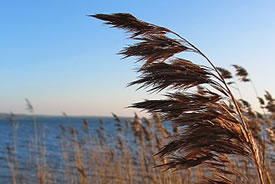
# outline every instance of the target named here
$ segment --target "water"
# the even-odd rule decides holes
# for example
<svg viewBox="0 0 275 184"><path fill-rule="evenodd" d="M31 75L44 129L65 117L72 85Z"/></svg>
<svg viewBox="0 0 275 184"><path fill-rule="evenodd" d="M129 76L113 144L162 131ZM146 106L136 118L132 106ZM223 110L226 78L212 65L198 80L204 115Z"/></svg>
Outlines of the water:
<svg viewBox="0 0 275 184"><path fill-rule="evenodd" d="M7 117L0 117L0 128L1 132L0 137L0 183L11 183L11 173L9 168L7 159L10 154L8 149L13 150L14 146L14 136L16 131L17 156L18 164L20 169L28 171L29 169L29 174L34 174L32 168L33 167L30 163L30 158L34 153L32 146L33 146L35 134L34 127L34 121L37 121L37 130L38 140L42 140L45 141L46 151L46 156L47 162L51 163L52 167L56 172L64 170L62 169L64 160L63 161L61 146L60 141L62 133L60 126L61 125L67 129L68 131L70 126L80 132L82 131L83 121L82 117L46 116L37 116L34 120L32 116L19 116L14 118L18 124L18 128L14 128L14 127ZM104 126L105 132L109 140L108 140L112 145L111 138L115 136L117 127L115 126L116 122L113 117L84 117L88 122L88 128L91 135L97 135L96 130L100 128L100 119L104 121ZM129 120L131 118L122 118L122 121Z"/></svg>

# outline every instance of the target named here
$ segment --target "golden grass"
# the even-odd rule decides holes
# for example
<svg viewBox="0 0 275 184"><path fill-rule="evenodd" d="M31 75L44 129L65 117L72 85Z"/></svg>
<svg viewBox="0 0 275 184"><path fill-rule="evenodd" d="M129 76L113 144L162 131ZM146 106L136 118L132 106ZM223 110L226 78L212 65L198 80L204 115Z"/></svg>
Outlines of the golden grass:
<svg viewBox="0 0 275 184"><path fill-rule="evenodd" d="M51 161L46 159L47 150L42 137L38 137L40 150L38 155L34 154L29 162L29 164L34 166L31 175L27 175L23 170L15 170L18 166L17 161L10 158L18 153L14 154L14 150L10 150L8 162L10 167L11 175L13 183L42 183L46 184L61 183L78 183L85 184L89 183L102 184L108 183L127 184L143 183L170 184L178 184L195 183L203 181L202 178L215 174L216 170L209 170L204 167L198 166L185 170L166 171L161 167L154 167L166 163L166 157L161 158L155 155L168 140L171 135L175 134L170 126L163 126L162 121L156 113L151 120L145 118L141 119L136 115L130 122L121 120L116 116L117 123L119 119L120 126L113 125L119 127L115 135L112 139L113 143L107 142L111 140L104 128L104 122L101 120L101 129L98 129L97 135L92 134L89 128L88 121L84 119L82 129L78 131L71 127L61 127L62 135L60 141L60 145L62 149L62 159L65 164L61 171L54 170L51 166ZM241 157L235 159L230 164L230 168L235 171L239 175L233 175L229 178L235 183L258 183L257 176L251 162ZM266 174L269 173L271 182L275 182L274 167L271 159L265 158ZM32 141L32 149L36 147ZM35 164L31 163L34 159ZM134 143L128 140L132 139ZM129 127L127 128L127 122Z"/></svg>

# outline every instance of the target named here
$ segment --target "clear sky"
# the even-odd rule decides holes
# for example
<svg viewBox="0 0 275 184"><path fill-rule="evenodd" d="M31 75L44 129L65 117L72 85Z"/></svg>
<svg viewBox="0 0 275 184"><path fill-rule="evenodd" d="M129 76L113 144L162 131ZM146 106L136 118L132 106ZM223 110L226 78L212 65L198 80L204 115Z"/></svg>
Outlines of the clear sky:
<svg viewBox="0 0 275 184"><path fill-rule="evenodd" d="M1 86L0 99L0 112L26 113L24 98L28 98L32 103L37 114L60 114L64 112L70 115L109 115L113 112L121 116L133 115L134 109L124 108L133 103L148 98L157 98L153 95L148 95L143 91L135 91L135 87L126 88L127 83L133 81L137 75L134 71L136 65L131 58L121 61L121 56L117 55L121 48L130 42L126 37L125 31L110 28L98 20L87 17L86 15L98 13L116 13L121 12L130 13L143 20L172 29L193 43L199 48L218 66L231 69L230 64L237 64L247 68L261 96L266 88L275 96L274 76L275 62L275 0L269 0L229 0L180 0L168 1L152 0L126 1L118 0L112 1L74 0L49 0L45 1L29 0L11 0L0 2L1 9L0 14L0 82ZM256 98L251 84L240 84L244 98L250 101ZM200 58L194 56L194 61L202 62Z"/></svg>

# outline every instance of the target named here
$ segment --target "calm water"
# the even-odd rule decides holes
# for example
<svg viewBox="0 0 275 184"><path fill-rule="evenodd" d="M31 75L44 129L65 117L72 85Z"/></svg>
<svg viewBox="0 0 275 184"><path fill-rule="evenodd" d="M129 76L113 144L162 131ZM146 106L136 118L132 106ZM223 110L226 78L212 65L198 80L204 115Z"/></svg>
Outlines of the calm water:
<svg viewBox="0 0 275 184"><path fill-rule="evenodd" d="M72 127L73 128L81 131L83 124L82 117L53 117L40 116L36 117L38 137L44 137L43 140L45 141L47 156L46 154L47 161L49 161L58 173L58 170L62 171L62 163L64 162L62 159L62 152L60 144L60 139L62 132L60 125L64 126L66 128ZM34 122L32 116L26 116L24 117L16 117L16 122L17 120L19 126L16 130L17 134L16 136L17 150L17 159L19 164L19 168L26 170L31 169L32 166L29 163L29 151L31 150L29 146L33 145L34 137ZM11 183L10 169L8 167L7 157L8 155L8 148L9 146L12 150L14 146L14 128L8 118L0 118L0 128L1 132L0 137L0 183ZM100 124L99 119L104 120L104 127L107 134L111 142L111 137L118 132L114 130L116 130L115 121L113 117L85 117L89 123L89 130L92 135L96 135L96 130L99 129ZM130 118L122 118L122 120L130 120Z"/></svg>

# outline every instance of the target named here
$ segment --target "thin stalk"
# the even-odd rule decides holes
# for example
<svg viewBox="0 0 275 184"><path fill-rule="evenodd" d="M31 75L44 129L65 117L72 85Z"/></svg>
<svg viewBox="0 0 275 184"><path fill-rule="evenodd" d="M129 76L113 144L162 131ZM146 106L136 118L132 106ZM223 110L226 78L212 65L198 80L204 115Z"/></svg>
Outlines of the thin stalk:
<svg viewBox="0 0 275 184"><path fill-rule="evenodd" d="M236 86L236 88L239 94L241 99L243 99L239 86L234 76L232 76L233 79Z"/></svg>

